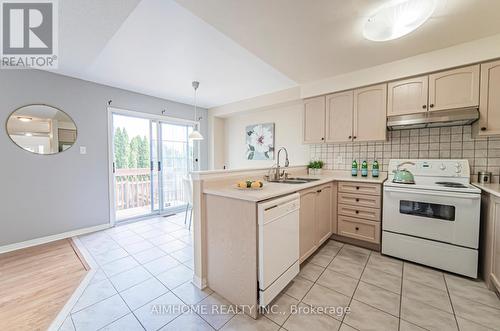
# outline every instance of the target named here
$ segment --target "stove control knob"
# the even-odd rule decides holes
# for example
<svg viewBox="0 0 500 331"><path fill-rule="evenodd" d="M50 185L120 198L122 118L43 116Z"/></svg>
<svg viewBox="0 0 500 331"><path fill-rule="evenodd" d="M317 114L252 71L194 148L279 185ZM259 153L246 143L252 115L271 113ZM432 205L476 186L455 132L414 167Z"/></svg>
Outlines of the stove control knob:
<svg viewBox="0 0 500 331"><path fill-rule="evenodd" d="M446 168L445 164L443 162L440 166L440 170L444 171Z"/></svg>

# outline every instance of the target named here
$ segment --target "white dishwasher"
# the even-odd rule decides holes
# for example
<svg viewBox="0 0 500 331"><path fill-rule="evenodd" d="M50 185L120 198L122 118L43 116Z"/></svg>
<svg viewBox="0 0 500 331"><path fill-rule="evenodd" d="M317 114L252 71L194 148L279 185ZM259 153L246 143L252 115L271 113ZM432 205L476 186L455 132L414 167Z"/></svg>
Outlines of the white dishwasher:
<svg viewBox="0 0 500 331"><path fill-rule="evenodd" d="M282 291L299 272L299 219L300 197L298 193L285 196L258 204L258 222L259 232L258 245L259 266L258 270L259 278L259 302L260 306L266 306Z"/></svg>

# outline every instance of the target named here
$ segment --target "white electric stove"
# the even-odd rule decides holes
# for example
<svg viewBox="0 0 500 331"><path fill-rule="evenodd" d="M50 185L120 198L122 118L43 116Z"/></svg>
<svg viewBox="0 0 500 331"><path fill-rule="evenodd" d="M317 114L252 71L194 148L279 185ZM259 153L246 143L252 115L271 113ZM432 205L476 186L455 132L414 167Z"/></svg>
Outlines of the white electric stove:
<svg viewBox="0 0 500 331"><path fill-rule="evenodd" d="M396 159L390 161L388 171L388 178L384 185L383 215L382 226L382 253L470 277L477 278L481 196L480 190L470 184L470 168L467 160L406 160ZM415 184L393 183L394 172L401 163L407 163L399 168L409 170L414 176Z"/></svg>

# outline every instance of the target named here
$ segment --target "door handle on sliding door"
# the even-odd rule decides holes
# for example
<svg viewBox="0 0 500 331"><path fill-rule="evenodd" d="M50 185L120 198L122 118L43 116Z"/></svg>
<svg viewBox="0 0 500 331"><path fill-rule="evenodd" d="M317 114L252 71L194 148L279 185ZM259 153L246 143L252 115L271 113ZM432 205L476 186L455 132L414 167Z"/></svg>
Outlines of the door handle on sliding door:
<svg viewBox="0 0 500 331"><path fill-rule="evenodd" d="M161 171L161 161L158 161L158 171Z"/></svg>

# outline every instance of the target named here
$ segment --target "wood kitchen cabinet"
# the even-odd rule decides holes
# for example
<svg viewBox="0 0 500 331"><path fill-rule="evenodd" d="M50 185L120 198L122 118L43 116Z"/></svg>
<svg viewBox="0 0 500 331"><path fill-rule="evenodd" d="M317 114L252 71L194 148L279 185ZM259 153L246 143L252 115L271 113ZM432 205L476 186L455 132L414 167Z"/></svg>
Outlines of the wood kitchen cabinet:
<svg viewBox="0 0 500 331"><path fill-rule="evenodd" d="M473 124L473 133L479 136L500 135L500 60L499 60L481 64L481 83L479 109L480 113L479 121Z"/></svg>
<svg viewBox="0 0 500 331"><path fill-rule="evenodd" d="M318 97L312 98L304 100L303 123L303 143L307 144L311 144L320 143L325 141L325 96Z"/></svg>
<svg viewBox="0 0 500 331"><path fill-rule="evenodd" d="M482 210L481 215L481 236L480 241L481 245L480 250L480 255L481 259L480 264L482 267L482 276L485 282L490 289L495 290L500 294L500 197L495 196L488 193L483 193L482 196L481 206Z"/></svg>
<svg viewBox="0 0 500 331"><path fill-rule="evenodd" d="M326 142L330 143L347 142L352 141L353 131L353 113L354 91L350 91L332 94L326 97Z"/></svg>
<svg viewBox="0 0 500 331"><path fill-rule="evenodd" d="M387 114L388 116L403 115L427 112L428 106L428 75L388 83L388 97Z"/></svg>
<svg viewBox="0 0 500 331"><path fill-rule="evenodd" d="M434 111L459 108L476 107L479 105L479 65L474 65L436 73L429 75L429 111Z"/></svg>
<svg viewBox="0 0 500 331"><path fill-rule="evenodd" d="M300 194L300 210L299 233L299 244L300 262L302 262L315 252L318 247L332 235L333 231L336 231L336 212L334 215L334 210L336 210L336 183L330 183L317 186L299 192Z"/></svg>
<svg viewBox="0 0 500 331"><path fill-rule="evenodd" d="M353 141L382 141L386 140L387 136L386 116L387 104L386 98L387 94L387 84L381 84L354 90Z"/></svg>
<svg viewBox="0 0 500 331"><path fill-rule="evenodd" d="M315 233L316 213L315 208L317 196L316 188L312 188L300 192L300 205L299 228L299 245L300 263L304 260L316 250L317 244Z"/></svg>
<svg viewBox="0 0 500 331"><path fill-rule="evenodd" d="M306 99L304 103L303 126L303 143L334 143L356 141L382 141L386 140L387 84L380 84L364 88L337 93L315 98Z"/></svg>
<svg viewBox="0 0 500 331"><path fill-rule="evenodd" d="M364 245L369 248L380 250L381 214L381 185L374 183L367 183L350 181L338 182L337 215L337 232L334 238L338 240L345 241L360 245Z"/></svg>

